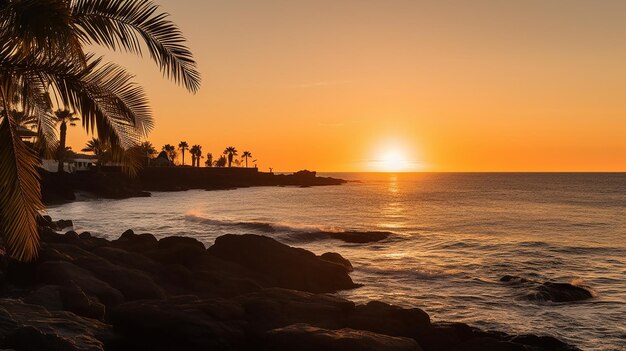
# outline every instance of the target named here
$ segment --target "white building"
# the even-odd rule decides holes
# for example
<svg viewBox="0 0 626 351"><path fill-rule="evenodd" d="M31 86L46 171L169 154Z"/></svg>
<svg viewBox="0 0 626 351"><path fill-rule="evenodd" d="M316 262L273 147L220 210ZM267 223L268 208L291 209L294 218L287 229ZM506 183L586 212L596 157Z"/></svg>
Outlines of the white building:
<svg viewBox="0 0 626 351"><path fill-rule="evenodd" d="M64 172L69 173L73 173L79 171L87 171L91 169L96 166L96 158L88 155L77 155L77 157L68 160L64 162ZM58 170L58 161L49 159L43 159L41 165L43 169L49 172L56 173Z"/></svg>

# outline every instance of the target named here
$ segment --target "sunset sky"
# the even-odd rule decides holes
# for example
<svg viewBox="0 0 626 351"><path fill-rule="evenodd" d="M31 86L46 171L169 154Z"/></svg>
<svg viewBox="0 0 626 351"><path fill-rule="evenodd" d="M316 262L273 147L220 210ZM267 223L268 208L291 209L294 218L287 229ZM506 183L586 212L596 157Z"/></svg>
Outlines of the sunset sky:
<svg viewBox="0 0 626 351"><path fill-rule="evenodd" d="M147 88L157 125L149 139L159 150L164 143L176 144L182 140L203 146L204 153L220 154L227 145L251 151L261 170L293 171L306 168L321 171L373 171L390 169L412 171L626 171L626 0L525 0L513 1L491 0L455 1L381 0L241 1L156 0L182 29L197 60L204 84L196 96L163 79L153 62L99 50L137 75L137 80ZM88 138L83 130L76 127L68 132L71 144L77 151Z"/></svg>

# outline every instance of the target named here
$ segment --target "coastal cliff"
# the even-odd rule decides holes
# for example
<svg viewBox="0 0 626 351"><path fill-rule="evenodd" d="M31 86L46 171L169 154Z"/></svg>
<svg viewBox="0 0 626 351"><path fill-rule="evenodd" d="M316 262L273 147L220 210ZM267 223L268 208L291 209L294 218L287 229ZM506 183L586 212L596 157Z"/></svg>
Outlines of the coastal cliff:
<svg viewBox="0 0 626 351"><path fill-rule="evenodd" d="M227 235L219 237L208 249L196 239L185 237L168 237L157 240L152 234L136 234L130 229L113 241L69 231L61 235L52 230L67 226L72 222L53 222L48 218L41 218L42 249L38 260L27 264L6 260L0 300L0 347L17 350L347 350L522 350L578 350L550 336L514 335L477 329L461 323L432 322L430 316L419 308L406 309L375 301L361 306L331 294L338 290L359 288L349 275L352 268L350 262L337 253L317 255L306 250L285 245L271 238L257 235Z"/></svg>

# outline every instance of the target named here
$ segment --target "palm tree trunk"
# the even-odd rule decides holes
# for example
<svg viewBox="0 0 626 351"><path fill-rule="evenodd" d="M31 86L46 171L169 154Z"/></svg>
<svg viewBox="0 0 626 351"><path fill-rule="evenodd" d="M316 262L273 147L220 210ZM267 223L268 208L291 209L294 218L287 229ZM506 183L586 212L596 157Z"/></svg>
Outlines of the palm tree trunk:
<svg viewBox="0 0 626 351"><path fill-rule="evenodd" d="M248 158L246 155L245 160L245 165L247 169L248 167Z"/></svg>
<svg viewBox="0 0 626 351"><path fill-rule="evenodd" d="M183 146L182 151L182 164L184 167L185 163L185 149Z"/></svg>
<svg viewBox="0 0 626 351"><path fill-rule="evenodd" d="M65 148L67 127L66 122L62 122L60 126L60 133L59 146L57 154L58 166L58 173L63 173L64 171Z"/></svg>

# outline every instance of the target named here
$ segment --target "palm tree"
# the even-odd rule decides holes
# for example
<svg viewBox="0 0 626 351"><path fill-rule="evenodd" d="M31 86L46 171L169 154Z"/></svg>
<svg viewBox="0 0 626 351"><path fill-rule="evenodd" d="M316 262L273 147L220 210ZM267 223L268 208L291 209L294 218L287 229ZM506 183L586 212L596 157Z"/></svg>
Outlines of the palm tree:
<svg viewBox="0 0 626 351"><path fill-rule="evenodd" d="M200 167L200 163L202 157L203 159L202 152L202 146L200 145L194 145L195 148L196 146L196 167Z"/></svg>
<svg viewBox="0 0 626 351"><path fill-rule="evenodd" d="M192 156L192 167L195 167L196 157L197 150L196 145L195 145L191 147L189 151Z"/></svg>
<svg viewBox="0 0 626 351"><path fill-rule="evenodd" d="M32 1L10 0L0 2L0 103L0 189L0 230L8 253L16 259L27 261L36 258L40 246L36 220L39 211L43 210L37 166L39 160L33 149L26 145L16 133L17 124L9 112L13 109L22 110L36 118L39 142L48 147L56 144L55 119L51 112L57 108L74 111L81 118L83 127L118 150L131 149L151 130L153 124L147 98L142 88L133 81L133 76L121 67L87 51L96 44L109 49L140 55L147 50L165 76L193 92L199 90L200 78L193 56L186 46L181 31L151 0L42 0ZM130 173L136 169L128 167Z"/></svg>
<svg viewBox="0 0 626 351"><path fill-rule="evenodd" d="M237 156L237 151L235 147L231 146L230 146L226 148L223 153L225 155L227 155L228 159L228 167L231 167L234 155L235 156Z"/></svg>
<svg viewBox="0 0 626 351"><path fill-rule="evenodd" d="M179 148L182 152L182 164L184 167L185 163L185 150L189 148L189 146L187 142L185 141L181 141L178 146Z"/></svg>
<svg viewBox="0 0 626 351"><path fill-rule="evenodd" d="M70 127L71 126L76 126L76 121L80 120L74 113L67 109L61 110L59 109L54 112L55 123L59 125L59 144L57 152L58 169L58 173L64 172L64 163L66 154L65 150L67 131L68 123Z"/></svg>
<svg viewBox="0 0 626 351"><path fill-rule="evenodd" d="M213 165L213 157L212 153L208 153L207 152L206 159L205 163L206 167L212 167Z"/></svg>
<svg viewBox="0 0 626 351"><path fill-rule="evenodd" d="M139 152L142 158L146 159L145 165L149 165L150 161L152 158L157 152L152 143L148 141L143 141L139 146Z"/></svg>
<svg viewBox="0 0 626 351"><path fill-rule="evenodd" d="M167 144L162 147L162 151L164 151L166 152L171 163L174 164L175 158L176 160L177 154L176 147L172 146L174 145Z"/></svg>
<svg viewBox="0 0 626 351"><path fill-rule="evenodd" d="M252 155L251 152L247 151L244 151L241 156L243 160L244 158L245 160L245 166L247 169L248 165L248 158L253 156Z"/></svg>
<svg viewBox="0 0 626 351"><path fill-rule="evenodd" d="M190 152L192 155L192 167L200 167L200 160L202 156L202 146L198 145L194 145L190 148Z"/></svg>
<svg viewBox="0 0 626 351"><path fill-rule="evenodd" d="M96 163L98 171L100 171L102 166L111 160L111 148L109 144L100 140L101 139L93 138L87 142L86 147L81 150L83 152L90 152L94 154L97 158L97 163Z"/></svg>

